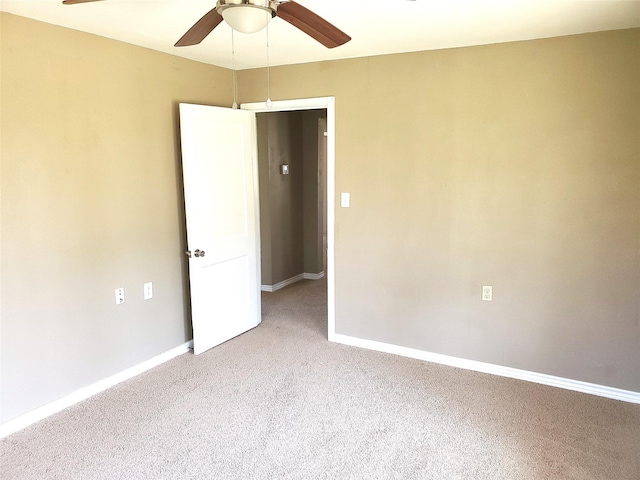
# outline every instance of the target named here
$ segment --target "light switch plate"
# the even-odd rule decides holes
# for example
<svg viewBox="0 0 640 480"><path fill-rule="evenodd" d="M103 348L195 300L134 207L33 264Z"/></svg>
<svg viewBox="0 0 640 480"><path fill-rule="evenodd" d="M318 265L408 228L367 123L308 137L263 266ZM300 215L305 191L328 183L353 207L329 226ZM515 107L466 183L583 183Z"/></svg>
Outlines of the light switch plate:
<svg viewBox="0 0 640 480"><path fill-rule="evenodd" d="M349 208L350 206L350 193L344 192L342 192L341 195L341 207L344 208Z"/></svg>
<svg viewBox="0 0 640 480"><path fill-rule="evenodd" d="M115 299L116 305L124 304L125 300L125 293L124 288L118 288L116 289L115 290Z"/></svg>

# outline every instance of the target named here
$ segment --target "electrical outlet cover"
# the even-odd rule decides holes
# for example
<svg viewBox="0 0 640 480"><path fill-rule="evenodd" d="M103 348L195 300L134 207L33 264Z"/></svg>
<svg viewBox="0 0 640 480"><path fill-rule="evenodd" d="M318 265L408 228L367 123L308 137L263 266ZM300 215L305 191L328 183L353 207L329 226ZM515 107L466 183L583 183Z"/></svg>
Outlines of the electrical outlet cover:
<svg viewBox="0 0 640 480"><path fill-rule="evenodd" d="M492 286L483 286L482 289L482 300L485 301L492 301Z"/></svg>
<svg viewBox="0 0 640 480"><path fill-rule="evenodd" d="M144 292L144 298L145 300L154 298L153 297L153 286L152 282L147 282L149 283L145 283L143 288Z"/></svg>

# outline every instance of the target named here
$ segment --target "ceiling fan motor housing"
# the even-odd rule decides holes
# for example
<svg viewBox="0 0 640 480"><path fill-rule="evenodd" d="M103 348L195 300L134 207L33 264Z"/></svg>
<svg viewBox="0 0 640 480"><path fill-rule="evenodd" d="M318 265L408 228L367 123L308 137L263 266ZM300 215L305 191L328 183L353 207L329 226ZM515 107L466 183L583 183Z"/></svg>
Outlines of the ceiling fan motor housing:
<svg viewBox="0 0 640 480"><path fill-rule="evenodd" d="M216 7L217 11L225 20L233 28L243 33L254 33L264 28L272 18L276 16L277 6L276 2L269 0L218 0Z"/></svg>
<svg viewBox="0 0 640 480"><path fill-rule="evenodd" d="M245 6L260 8L272 12L272 16L276 16L277 5L284 2L278 2L270 0L218 0L216 7L219 13L230 7Z"/></svg>

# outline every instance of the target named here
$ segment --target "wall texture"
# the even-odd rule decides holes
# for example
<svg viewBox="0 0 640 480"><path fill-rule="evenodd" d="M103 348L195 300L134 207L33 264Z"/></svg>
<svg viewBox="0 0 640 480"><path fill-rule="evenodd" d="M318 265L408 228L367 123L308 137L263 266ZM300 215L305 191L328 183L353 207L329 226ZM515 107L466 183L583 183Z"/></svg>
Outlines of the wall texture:
<svg viewBox="0 0 640 480"><path fill-rule="evenodd" d="M184 228L179 155L177 103L188 102L229 106L232 100L230 71L118 42L1 13L1 83L2 113L1 148L1 278L1 418L3 422L177 346L191 339L184 255ZM142 283L153 281L155 298L143 302ZM116 307L113 289L124 286L127 302Z"/></svg>
<svg viewBox="0 0 640 480"><path fill-rule="evenodd" d="M523 42L271 68L271 96L273 100L326 96L336 96L336 192L352 193L352 207L336 211L336 333L640 392L640 101L640 29ZM242 102L263 101L267 93L262 69L240 72ZM481 285L493 285L494 302L481 302Z"/></svg>
<svg viewBox="0 0 640 480"><path fill-rule="evenodd" d="M336 191L352 192L352 208L336 211L336 288L338 333L632 390L640 392L640 56L640 29L516 43L272 68L272 99L336 96L337 130ZM0 165L1 222L0 361L1 422L8 420L190 340L179 157L177 102L230 105L232 99L230 71L2 13L0 17L1 100ZM241 100L246 102L266 99L264 71L246 71L239 74ZM480 302L480 286L494 285L494 302ZM155 299L142 301L142 283L154 281ZM114 288L126 287L127 303L115 307Z"/></svg>

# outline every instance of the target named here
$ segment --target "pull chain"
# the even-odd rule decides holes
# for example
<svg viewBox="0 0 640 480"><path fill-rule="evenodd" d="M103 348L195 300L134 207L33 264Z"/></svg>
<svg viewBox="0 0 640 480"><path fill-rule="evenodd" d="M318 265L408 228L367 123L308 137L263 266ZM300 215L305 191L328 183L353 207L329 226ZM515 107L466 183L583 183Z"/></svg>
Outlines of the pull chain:
<svg viewBox="0 0 640 480"><path fill-rule="evenodd" d="M236 77L235 58L234 30L231 28L232 40L232 61L233 83L233 102L232 109L238 109L237 98L237 81Z"/></svg>
<svg viewBox="0 0 640 480"><path fill-rule="evenodd" d="M267 95L267 99L266 104L267 108L271 108L273 104L271 100L270 93L270 69L269 46L269 25L268 23L266 28L267 38L267 44L266 42L267 48L267 91L268 89Z"/></svg>

